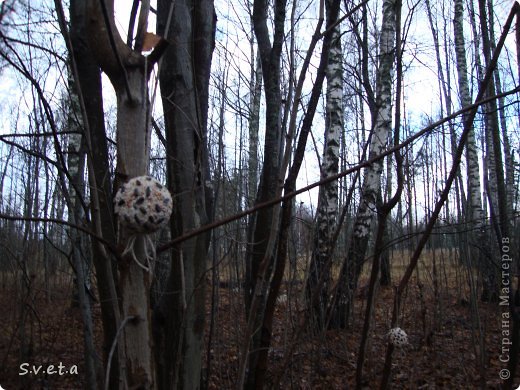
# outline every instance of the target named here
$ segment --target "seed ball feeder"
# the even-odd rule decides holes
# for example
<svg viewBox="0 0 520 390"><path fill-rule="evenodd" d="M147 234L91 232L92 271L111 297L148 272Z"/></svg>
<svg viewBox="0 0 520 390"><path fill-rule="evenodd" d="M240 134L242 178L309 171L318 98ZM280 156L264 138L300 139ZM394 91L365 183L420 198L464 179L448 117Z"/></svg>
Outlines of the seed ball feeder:
<svg viewBox="0 0 520 390"><path fill-rule="evenodd" d="M121 226L123 226L132 232L148 234L156 231L167 224L172 212L172 199L168 189L155 179L149 176L140 176L131 179L120 187L115 196L115 213Z"/></svg>
<svg viewBox="0 0 520 390"><path fill-rule="evenodd" d="M150 270L150 262L155 256L155 251L153 243L148 235L167 225L171 215L173 202L171 195L167 188L155 179L149 176L139 176L131 179L120 187L115 196L114 201L114 210L120 227L124 227L130 234L126 248L122 255L130 254L136 263L143 269ZM145 239L145 250L147 266L138 261L135 255L134 246L137 235L144 235Z"/></svg>
<svg viewBox="0 0 520 390"><path fill-rule="evenodd" d="M403 329L402 329L398 327L391 329L388 333L388 338L390 343L395 347L396 347L400 348L405 346L408 345L408 337L406 333Z"/></svg>

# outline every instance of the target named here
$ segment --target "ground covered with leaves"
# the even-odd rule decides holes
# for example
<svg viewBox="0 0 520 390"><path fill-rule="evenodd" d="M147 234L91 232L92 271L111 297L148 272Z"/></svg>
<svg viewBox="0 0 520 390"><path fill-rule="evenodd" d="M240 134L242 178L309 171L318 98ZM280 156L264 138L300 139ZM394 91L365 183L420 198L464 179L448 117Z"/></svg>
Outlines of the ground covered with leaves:
<svg viewBox="0 0 520 390"><path fill-rule="evenodd" d="M475 323L474 308L470 307L468 299L445 293L440 303L421 297L423 288L416 285L408 293L407 309L400 326L408 333L409 346L395 351L393 357L392 388L414 389L455 388L501 388L500 370L508 366L499 361L502 346L501 319L498 303L479 303L478 316L484 336L481 340ZM359 295L353 322L349 330L330 330L318 335L312 334L307 328L300 332L300 337L293 338L301 326L299 306L288 301L278 303L270 361L271 379L278 384L272 388L315 389L346 389L355 387L356 365L363 319L360 314L365 302ZM388 340L386 336L389 328L393 298L392 287L379 290L377 308L372 324L363 373L363 387L367 389L379 388ZM214 357L210 387L214 389L233 388L238 366L238 351L239 339L236 323L223 321L219 331L218 346L213 346L212 353ZM222 316L233 314L233 304L227 305L228 300L233 302L235 292L221 291ZM481 356L479 343L483 343L485 353Z"/></svg>
<svg viewBox="0 0 520 390"><path fill-rule="evenodd" d="M406 293L400 325L408 334L410 345L393 353L392 388L414 389L455 388L500 388L500 370L508 366L499 360L503 341L501 307L496 303L470 302L466 283L432 283L426 275L416 274ZM29 280L30 288L23 287L19 276L4 276L0 281L0 304L2 308L0 327L0 385L5 389L79 389L83 387L84 379L82 324L79 309L72 305L72 282L65 278L46 288L38 276ZM357 361L366 295L366 281L362 281L357 297L352 324L348 330L331 330L318 334L311 332L306 324L300 283L285 284L277 305L270 358L269 380L271 388L294 389L345 389L354 387ZM239 353L244 327L242 290L215 285L213 306L211 287L208 291L207 315L207 340L212 340L209 349L204 351L206 382L210 389L229 389L235 387L239 364ZM382 376L394 291L391 286L378 290L363 374L363 388L378 388ZM99 307L95 304L96 337L98 344L101 339ZM49 365L54 365L54 374L41 375L42 371L49 370ZM214 321L208 321L212 314Z"/></svg>

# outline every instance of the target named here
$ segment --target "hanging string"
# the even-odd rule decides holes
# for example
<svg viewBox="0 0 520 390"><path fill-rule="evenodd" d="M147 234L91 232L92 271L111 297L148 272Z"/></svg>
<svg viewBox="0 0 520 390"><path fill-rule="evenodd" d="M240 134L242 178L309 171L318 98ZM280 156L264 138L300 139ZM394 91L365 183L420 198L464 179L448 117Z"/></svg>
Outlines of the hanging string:
<svg viewBox="0 0 520 390"><path fill-rule="evenodd" d="M148 234L143 235L141 234L132 234L128 239L127 244L124 251L123 250L122 256L129 255L134 262L141 268L147 272L151 272L153 268L152 268L156 256L155 247L154 243ZM140 236L144 238L143 244L144 258L146 264L144 264L138 260L135 251L135 247L136 239Z"/></svg>

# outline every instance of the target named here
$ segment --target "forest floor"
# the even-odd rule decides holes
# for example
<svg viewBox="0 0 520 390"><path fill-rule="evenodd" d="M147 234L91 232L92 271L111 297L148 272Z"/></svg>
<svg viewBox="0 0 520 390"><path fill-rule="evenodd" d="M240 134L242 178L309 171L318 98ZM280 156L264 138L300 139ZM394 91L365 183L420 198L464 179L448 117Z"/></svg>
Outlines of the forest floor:
<svg viewBox="0 0 520 390"><path fill-rule="evenodd" d="M445 293L440 305L425 297L420 287L415 286L408 291L408 310L401 321L401 326L408 334L409 346L394 351L391 388L400 389L474 389L478 388L499 389L501 384L500 371L508 365L499 361L502 346L501 319L498 304L480 303L478 309L480 324L483 330L485 355L481 357L479 346L480 340L468 301ZM349 330L329 330L317 336L311 335L305 328L300 338L295 341L293 335L301 324L300 316L291 314L300 312L298 307L289 308L290 303L285 302L278 304L273 332L273 343L270 353L269 380L281 379L281 385L271 387L286 389L346 389L355 388L357 358L364 315L360 315L363 302L358 298L353 322ZM362 387L366 389L378 389L382 377L393 298L393 290L389 288L380 289L376 312L367 348ZM220 321L219 334L212 350L213 364L210 389L232 389L238 366L238 346L240 345L235 322ZM232 292L224 291L221 296L221 315L225 316L236 311L227 302ZM520 376L516 382L520 384Z"/></svg>
<svg viewBox="0 0 520 390"><path fill-rule="evenodd" d="M498 389L501 383L500 371L508 366L499 360L503 341L502 307L497 303L477 303L478 307L472 306L462 268L459 275L451 275L452 269L444 267L436 282L430 272L416 273L405 295L400 327L406 331L410 341L409 346L395 351L393 356L392 389L434 389L438 388L461 389L481 388ZM71 306L72 283L58 282L52 286L53 295L47 298L43 284L37 277L32 279L30 293L22 295L19 281L4 277L0 285L0 389L83 389L84 376L82 326L79 309ZM283 297L277 305L269 360L268 381L280 381L272 388L293 389L346 389L355 387L356 364L366 300L366 278L360 282L352 324L348 330L329 330L319 335L311 335L305 325L296 341L293 336L300 328L304 311L301 302L301 283L284 284ZM211 289L208 290L207 319L213 311L214 318L211 349L203 352L209 389L230 389L235 387L239 362L239 351L244 327L242 297L241 291L215 286L216 305L211 305ZM378 388L382 374L394 293L393 288L379 288L363 372L363 387L367 389ZM99 305L94 306L97 343L101 340ZM41 371L50 370L50 364L54 365L54 374L41 375ZM210 321L207 321L207 335L210 329ZM208 355L210 359L209 371L207 367ZM78 374L73 373L76 365Z"/></svg>

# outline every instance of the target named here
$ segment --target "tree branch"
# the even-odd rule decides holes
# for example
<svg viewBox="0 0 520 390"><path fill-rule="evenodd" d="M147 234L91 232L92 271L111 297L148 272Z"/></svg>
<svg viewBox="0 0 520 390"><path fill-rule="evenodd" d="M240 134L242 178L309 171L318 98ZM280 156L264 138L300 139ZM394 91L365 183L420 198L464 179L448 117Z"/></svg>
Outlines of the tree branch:
<svg viewBox="0 0 520 390"><path fill-rule="evenodd" d="M120 253L114 245L95 233L91 230L83 226L78 225L64 220L53 218L29 217L9 215L10 214L0 213L0 219L8 220L13 221L23 221L36 222L53 223L57 224L62 225L76 229L84 233L97 240L108 248L113 255L119 260L121 259Z"/></svg>
<svg viewBox="0 0 520 390"><path fill-rule="evenodd" d="M337 174L311 184L307 186L274 199L259 204L241 212L206 225L192 231L184 234L157 248L157 254L174 247L179 243L216 228L252 214L262 209L270 207L317 187L346 176L374 163L398 150L407 146L421 137L443 124L494 99L506 96L520 92L520 86L511 90L479 101L437 121L424 128L414 135L408 138L398 145L389 148L382 153Z"/></svg>
<svg viewBox="0 0 520 390"><path fill-rule="evenodd" d="M134 60L138 61L131 49L124 42L117 32L114 20L114 4L113 0L89 0L87 3L87 11L89 15L88 22L88 35L90 43L90 48L98 61L102 70L108 75L113 84L118 85L123 83L126 92L130 100L134 100L130 88L125 65L122 58L126 61Z"/></svg>

